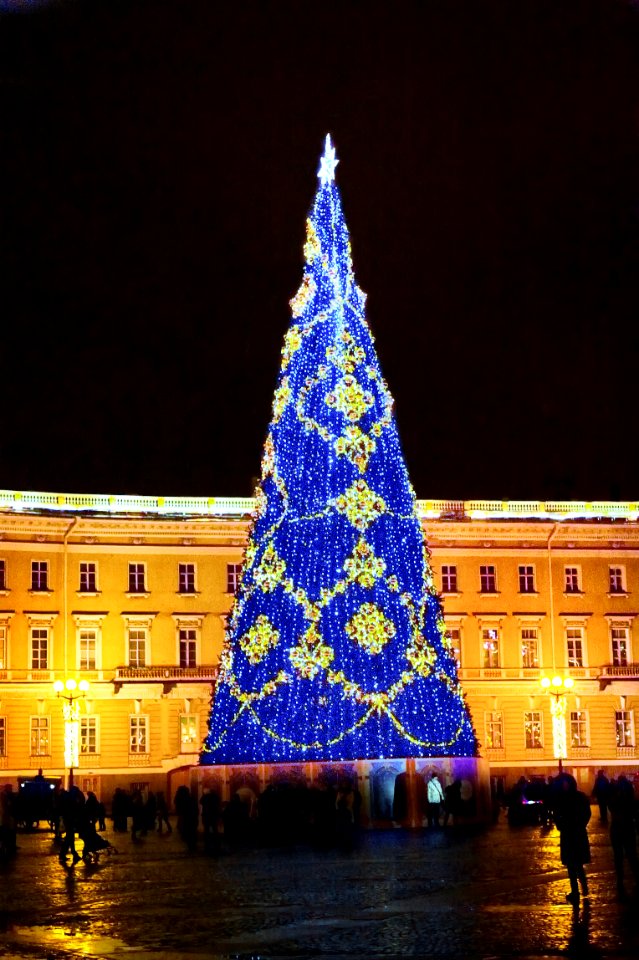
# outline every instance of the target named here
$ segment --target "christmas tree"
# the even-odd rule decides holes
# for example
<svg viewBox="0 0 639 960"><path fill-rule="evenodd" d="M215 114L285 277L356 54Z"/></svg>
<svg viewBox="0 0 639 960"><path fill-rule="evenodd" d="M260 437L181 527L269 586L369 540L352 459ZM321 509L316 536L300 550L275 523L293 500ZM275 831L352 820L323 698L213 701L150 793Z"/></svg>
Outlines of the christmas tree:
<svg viewBox="0 0 639 960"><path fill-rule="evenodd" d="M305 270L301 286L291 302L292 321L284 339L281 368L263 453L255 510L241 577L224 644L201 764L343 760L476 755L476 739L458 678L412 488L400 446L390 393L382 375L365 315L365 297L354 281L349 238L335 177L336 153L327 135L313 210L306 221Z"/></svg>

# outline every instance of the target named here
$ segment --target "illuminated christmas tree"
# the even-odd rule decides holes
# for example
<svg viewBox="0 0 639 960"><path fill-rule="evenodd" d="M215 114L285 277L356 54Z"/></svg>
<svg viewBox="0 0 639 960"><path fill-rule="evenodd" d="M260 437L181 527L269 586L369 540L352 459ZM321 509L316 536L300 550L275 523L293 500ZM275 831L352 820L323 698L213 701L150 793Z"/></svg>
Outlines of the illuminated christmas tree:
<svg viewBox="0 0 639 960"><path fill-rule="evenodd" d="M256 509L239 586L226 637L201 762L205 764L341 760L476 755L476 738L461 689L411 485L400 446L390 393L382 376L365 314L365 297L354 281L349 237L335 180L336 153L327 135L314 205L306 224L305 270L301 286L291 302L292 320L282 348L282 363L263 455Z"/></svg>

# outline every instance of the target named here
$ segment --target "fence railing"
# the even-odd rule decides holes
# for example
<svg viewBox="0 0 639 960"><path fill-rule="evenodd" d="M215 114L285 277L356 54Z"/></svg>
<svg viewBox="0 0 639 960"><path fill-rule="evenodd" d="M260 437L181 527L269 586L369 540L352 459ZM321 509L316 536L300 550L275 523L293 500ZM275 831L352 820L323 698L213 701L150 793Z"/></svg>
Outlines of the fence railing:
<svg viewBox="0 0 639 960"><path fill-rule="evenodd" d="M250 516L255 508L255 499L251 497L197 497L191 498L136 496L101 494L79 494L0 490L0 512L53 512L110 515L142 515L196 517L242 518ZM551 520L592 519L624 519L636 521L639 517L639 502L589 501L536 501L419 499L417 503L418 514L427 519L467 520L493 518L530 518Z"/></svg>

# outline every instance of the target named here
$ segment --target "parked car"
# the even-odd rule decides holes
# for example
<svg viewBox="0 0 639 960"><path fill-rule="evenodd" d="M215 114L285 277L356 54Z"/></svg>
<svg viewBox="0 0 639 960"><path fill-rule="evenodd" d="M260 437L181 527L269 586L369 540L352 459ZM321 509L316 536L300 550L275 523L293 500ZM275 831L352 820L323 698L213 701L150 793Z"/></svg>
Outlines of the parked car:
<svg viewBox="0 0 639 960"><path fill-rule="evenodd" d="M36 829L43 821L53 830L54 806L54 798L55 790L59 783L59 778L48 778L39 774L35 776L19 778L15 817L17 826L29 830Z"/></svg>

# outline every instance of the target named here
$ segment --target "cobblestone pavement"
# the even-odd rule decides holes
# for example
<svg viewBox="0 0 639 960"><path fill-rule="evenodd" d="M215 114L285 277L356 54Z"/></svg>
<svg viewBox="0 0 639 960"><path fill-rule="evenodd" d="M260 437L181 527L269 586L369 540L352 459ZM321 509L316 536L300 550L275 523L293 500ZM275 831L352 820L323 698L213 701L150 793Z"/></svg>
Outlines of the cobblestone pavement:
<svg viewBox="0 0 639 960"><path fill-rule="evenodd" d="M0 865L0 957L57 960L92 957L110 960L231 960L270 958L437 957L455 959L578 957L599 960L639 957L639 896L618 903L607 829L593 817L589 828L593 860L588 870L592 896L576 911L566 902L567 880L559 861L557 830L530 826L513 829L505 820L483 828L455 827L435 831L363 833L354 852L248 848L212 859L202 852L188 853L175 831L170 836L153 834L134 844L128 835L106 833L119 851L94 865L60 866L50 832L19 835L19 853L13 861Z"/></svg>

